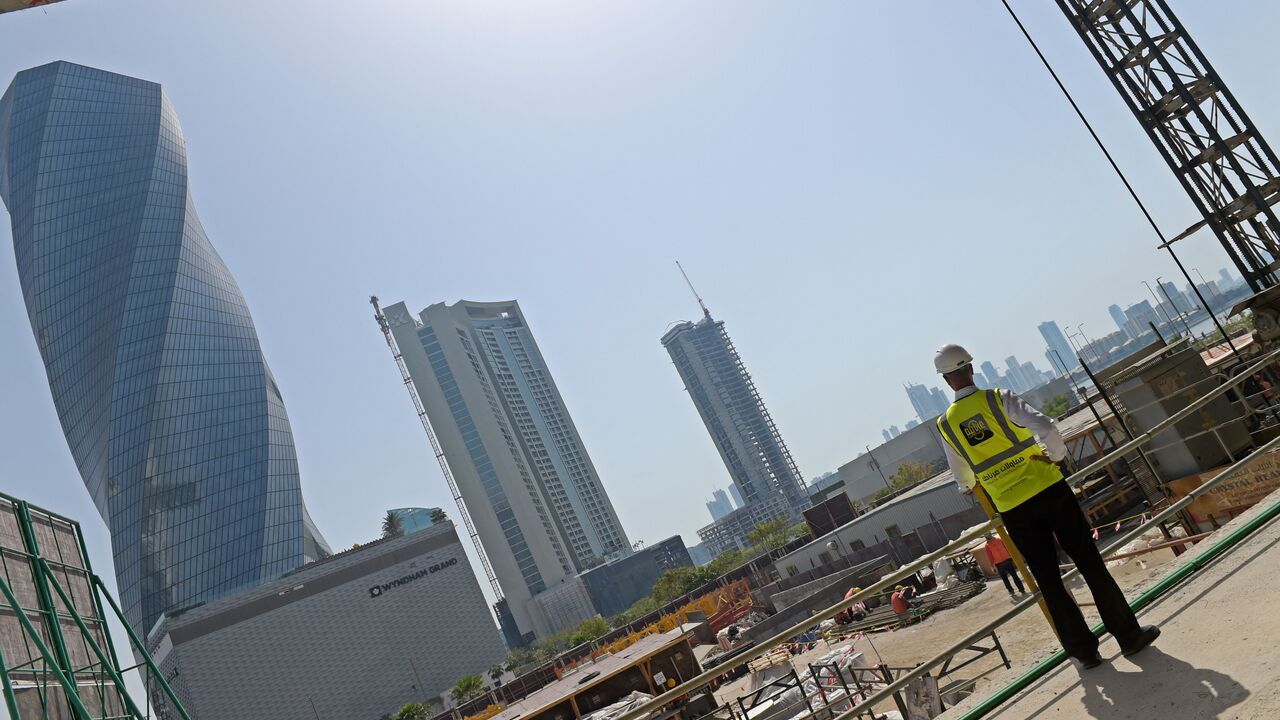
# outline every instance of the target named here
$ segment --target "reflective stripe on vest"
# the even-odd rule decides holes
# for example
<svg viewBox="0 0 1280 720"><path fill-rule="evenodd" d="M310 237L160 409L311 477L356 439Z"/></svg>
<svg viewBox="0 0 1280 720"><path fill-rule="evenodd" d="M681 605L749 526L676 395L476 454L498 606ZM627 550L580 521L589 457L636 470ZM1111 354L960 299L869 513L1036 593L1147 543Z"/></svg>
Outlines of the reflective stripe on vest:
<svg viewBox="0 0 1280 720"><path fill-rule="evenodd" d="M998 510L1007 510L1028 499L1062 477L1056 466L1031 460L1032 455L1041 454L1034 434L1009 420L998 393L993 390L979 390L954 402L937 421L938 427L947 442L971 468L976 478L990 494Z"/></svg>

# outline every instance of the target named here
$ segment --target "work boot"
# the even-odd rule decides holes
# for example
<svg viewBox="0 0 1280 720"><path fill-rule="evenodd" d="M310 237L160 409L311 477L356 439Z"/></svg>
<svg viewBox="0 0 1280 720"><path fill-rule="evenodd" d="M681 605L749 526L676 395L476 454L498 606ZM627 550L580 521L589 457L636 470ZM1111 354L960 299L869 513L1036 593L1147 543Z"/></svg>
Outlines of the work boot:
<svg viewBox="0 0 1280 720"><path fill-rule="evenodd" d="M1121 643L1122 655L1126 657L1132 656L1144 649L1160 636L1160 629L1156 626L1150 625L1141 627L1134 636L1126 641Z"/></svg>
<svg viewBox="0 0 1280 720"><path fill-rule="evenodd" d="M1072 657L1072 662L1081 670L1087 670L1095 668L1102 664L1103 660L1099 653L1095 650L1091 656L1084 658Z"/></svg>

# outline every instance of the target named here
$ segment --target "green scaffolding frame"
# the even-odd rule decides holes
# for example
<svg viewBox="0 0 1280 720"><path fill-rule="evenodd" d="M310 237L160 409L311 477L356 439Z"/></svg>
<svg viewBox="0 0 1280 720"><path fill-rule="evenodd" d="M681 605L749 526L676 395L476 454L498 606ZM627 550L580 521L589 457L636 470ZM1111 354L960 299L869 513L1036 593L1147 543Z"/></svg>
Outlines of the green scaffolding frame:
<svg viewBox="0 0 1280 720"><path fill-rule="evenodd" d="M147 720L154 716L145 697L140 704L131 695L122 677L128 669L138 669L147 687L155 687L166 697L168 708L183 720L191 719L98 575L92 571L80 525L75 521L0 492L0 694L12 720ZM122 668L107 627L108 607L128 633L131 649L143 662L131 668Z"/></svg>

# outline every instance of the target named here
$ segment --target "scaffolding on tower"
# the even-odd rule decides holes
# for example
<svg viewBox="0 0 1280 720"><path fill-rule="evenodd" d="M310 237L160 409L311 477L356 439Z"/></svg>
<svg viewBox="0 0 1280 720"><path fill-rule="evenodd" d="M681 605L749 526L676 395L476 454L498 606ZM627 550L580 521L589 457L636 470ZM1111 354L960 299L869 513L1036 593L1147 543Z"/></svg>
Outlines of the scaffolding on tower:
<svg viewBox="0 0 1280 720"><path fill-rule="evenodd" d="M381 310L378 298L372 295L369 300L375 311L375 318L400 372L403 383L410 397L439 465L488 580L497 599L502 600L504 596L464 502L421 400L391 330L388 321Z"/></svg>

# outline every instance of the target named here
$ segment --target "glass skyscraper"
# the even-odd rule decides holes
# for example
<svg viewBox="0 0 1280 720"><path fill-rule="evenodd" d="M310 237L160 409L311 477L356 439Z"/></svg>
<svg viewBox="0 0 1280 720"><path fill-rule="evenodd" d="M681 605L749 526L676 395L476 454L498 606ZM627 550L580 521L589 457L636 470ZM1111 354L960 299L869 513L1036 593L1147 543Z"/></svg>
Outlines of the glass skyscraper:
<svg viewBox="0 0 1280 720"><path fill-rule="evenodd" d="M270 579L330 552L304 508L291 430L280 392L265 362L245 299L201 227L187 184L185 142L174 109L158 84L64 62L56 62L19 73L0 100L0 195L9 211L22 292L63 431L86 486L110 531L119 590L128 622L143 635L162 613Z"/></svg>
<svg viewBox="0 0 1280 720"><path fill-rule="evenodd" d="M698 322L680 322L660 338L670 356L747 507L773 496L782 497L795 511L804 508L808 502L803 479L786 445L723 325L708 314Z"/></svg>

